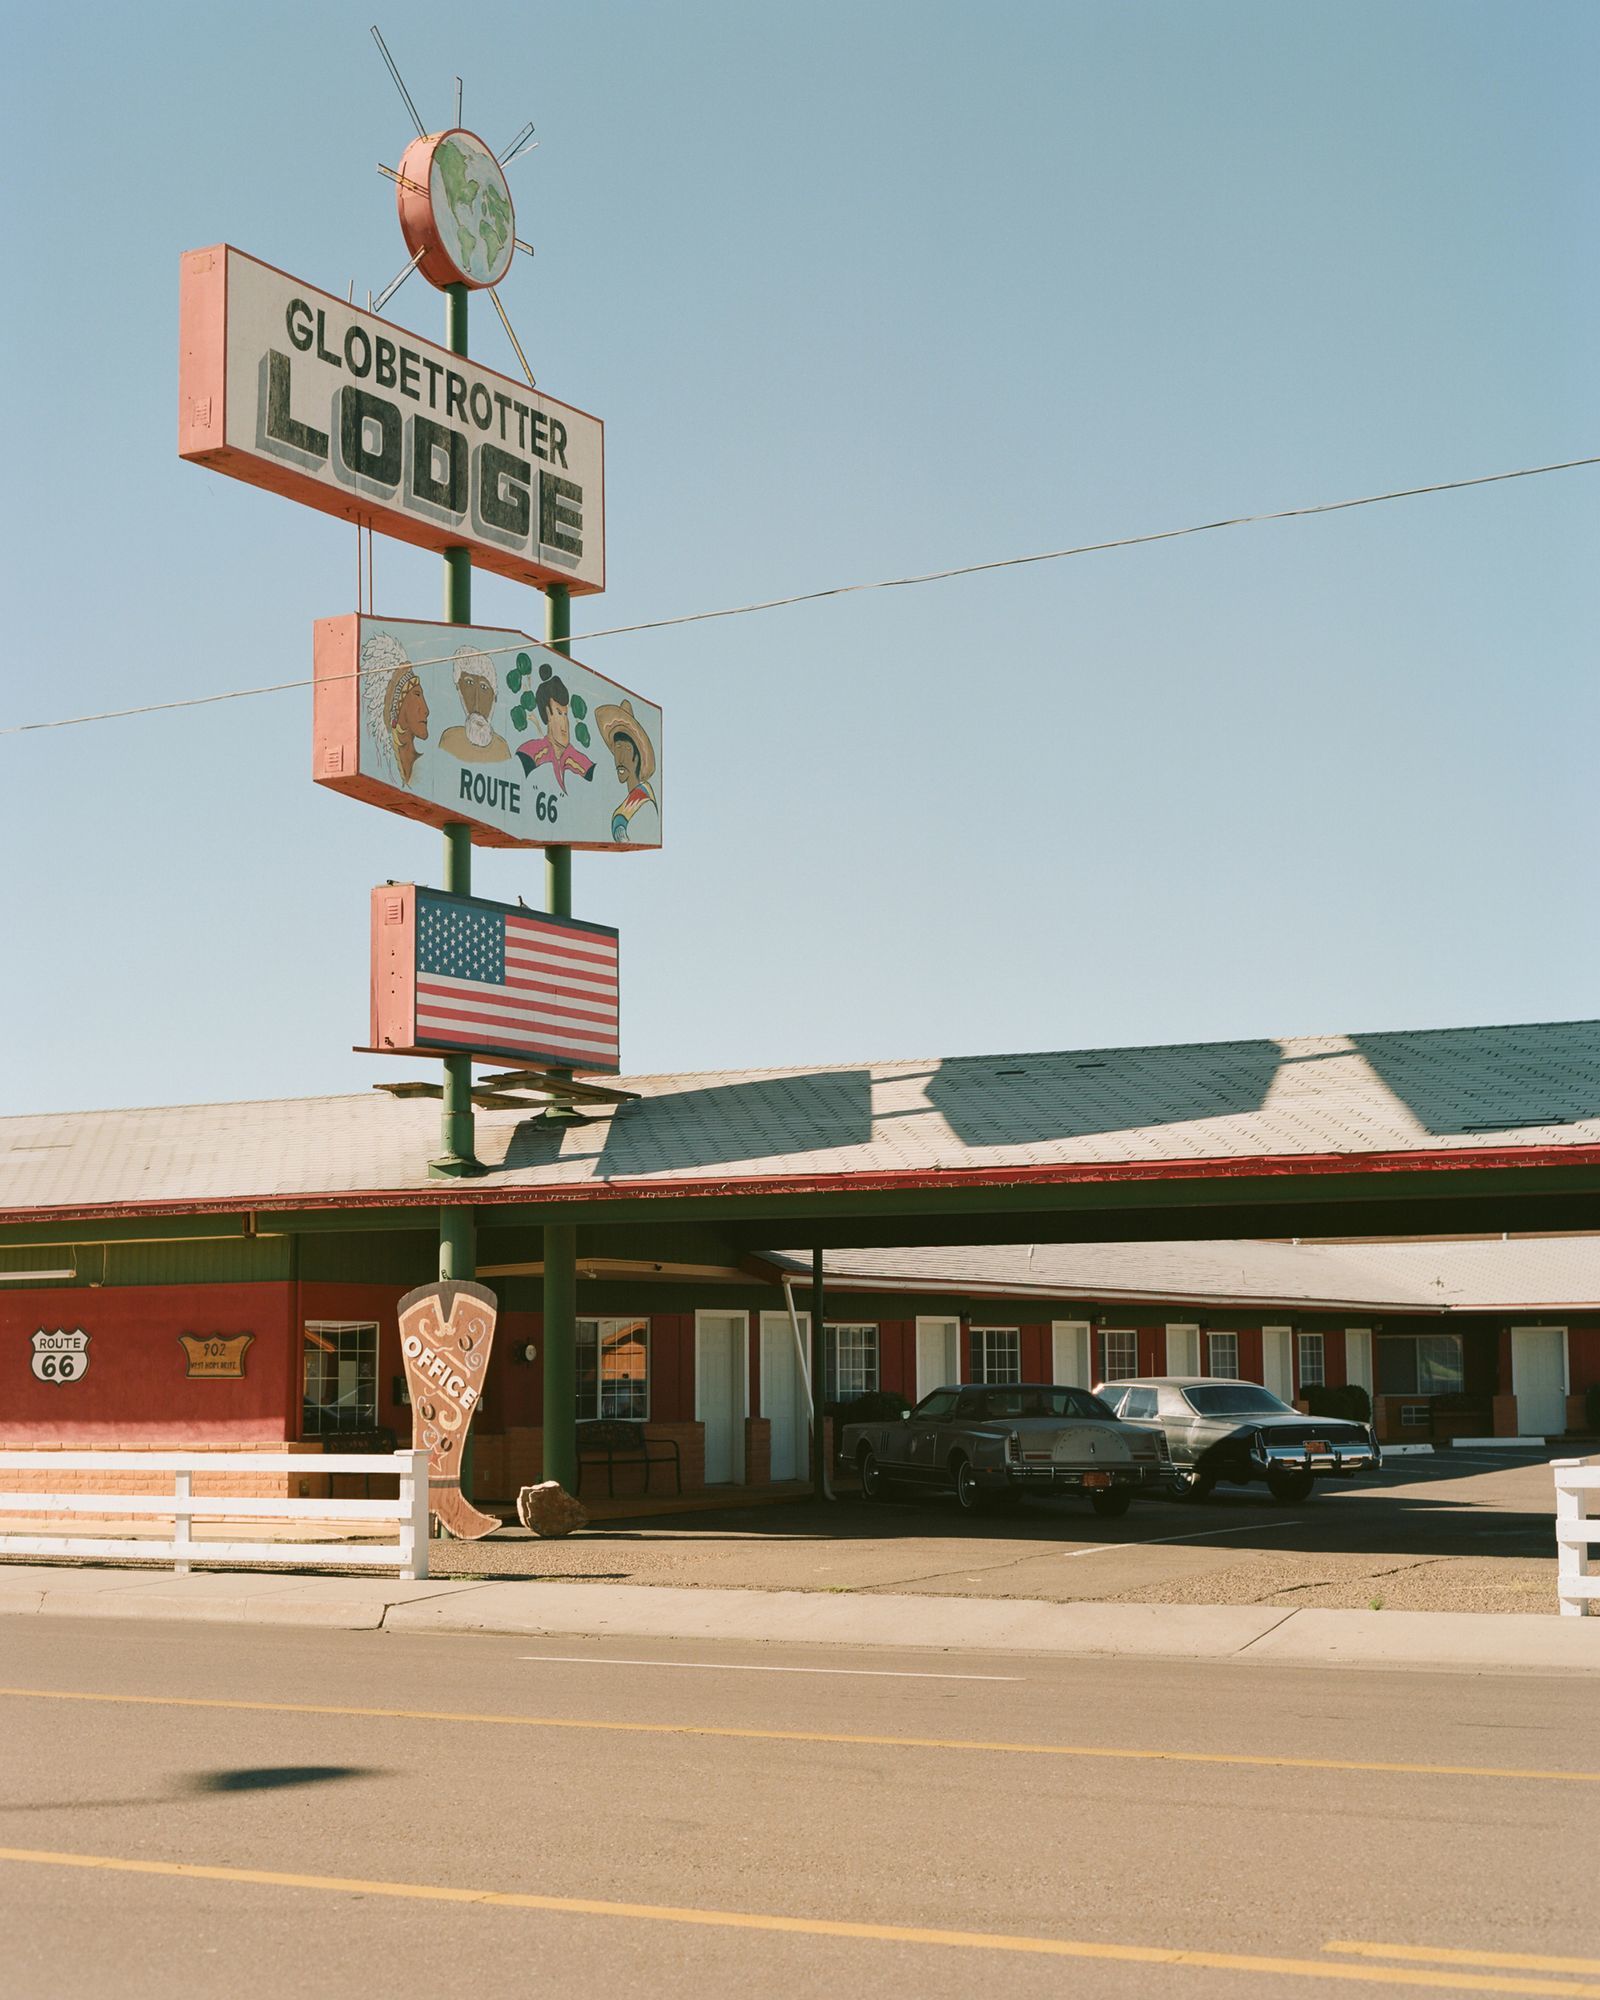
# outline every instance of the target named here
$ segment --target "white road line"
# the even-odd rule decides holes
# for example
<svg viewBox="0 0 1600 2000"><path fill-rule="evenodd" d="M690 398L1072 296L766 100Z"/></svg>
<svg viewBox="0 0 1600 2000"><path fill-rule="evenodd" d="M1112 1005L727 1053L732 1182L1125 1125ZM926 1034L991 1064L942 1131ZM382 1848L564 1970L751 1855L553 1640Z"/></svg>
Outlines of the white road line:
<svg viewBox="0 0 1600 2000"><path fill-rule="evenodd" d="M1111 1552L1125 1552L1132 1549L1205 1538L1215 1535L1235 1534L1281 1527L1297 1527L1306 1524L1301 1520L1284 1520L1273 1523L1252 1522L1235 1526L1196 1531L1177 1536L1154 1538L1118 1544L1098 1544L1063 1552L1071 1556L1085 1556Z"/></svg>
<svg viewBox="0 0 1600 2000"><path fill-rule="evenodd" d="M786 1666L738 1663L674 1661L593 1656L523 1655L520 1660L550 1663L671 1668L716 1671L741 1671L857 1677L907 1678L972 1681L1016 1682L1026 1678L1021 1676L881 1670L832 1669L810 1666Z"/></svg>

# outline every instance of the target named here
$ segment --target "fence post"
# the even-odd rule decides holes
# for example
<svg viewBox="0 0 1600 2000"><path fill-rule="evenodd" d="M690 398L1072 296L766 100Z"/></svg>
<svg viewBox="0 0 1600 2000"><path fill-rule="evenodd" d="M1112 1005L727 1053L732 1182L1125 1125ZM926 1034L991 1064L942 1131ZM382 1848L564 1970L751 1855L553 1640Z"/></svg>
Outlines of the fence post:
<svg viewBox="0 0 1600 2000"><path fill-rule="evenodd" d="M1562 1525L1584 1524L1587 1514L1587 1495L1564 1480L1563 1474L1576 1471L1583 1463L1577 1458L1551 1462L1555 1485L1555 1503L1558 1562L1558 1610L1561 1615L1584 1616L1587 1610L1586 1601L1571 1586L1591 1573L1588 1544L1562 1538Z"/></svg>
<svg viewBox="0 0 1600 2000"><path fill-rule="evenodd" d="M428 1575L430 1517L428 1463L429 1454L424 1450L396 1452L395 1457L400 1469L400 1497L406 1516L400 1531L399 1580L425 1580Z"/></svg>
<svg viewBox="0 0 1600 2000"><path fill-rule="evenodd" d="M185 1575L190 1573L191 1518L193 1475L189 1469L179 1469L174 1474L175 1505L173 1545L175 1574Z"/></svg>

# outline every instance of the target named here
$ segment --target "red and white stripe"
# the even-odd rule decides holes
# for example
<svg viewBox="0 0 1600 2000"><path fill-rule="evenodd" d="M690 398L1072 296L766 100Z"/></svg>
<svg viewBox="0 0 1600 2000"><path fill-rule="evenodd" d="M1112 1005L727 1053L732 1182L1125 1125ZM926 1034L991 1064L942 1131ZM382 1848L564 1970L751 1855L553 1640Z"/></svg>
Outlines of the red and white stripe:
<svg viewBox="0 0 1600 2000"><path fill-rule="evenodd" d="M510 914L506 917L504 986L418 972L416 1006L418 1032L429 1040L553 1059L576 1068L615 1069L619 1063L619 986L617 944L612 937Z"/></svg>

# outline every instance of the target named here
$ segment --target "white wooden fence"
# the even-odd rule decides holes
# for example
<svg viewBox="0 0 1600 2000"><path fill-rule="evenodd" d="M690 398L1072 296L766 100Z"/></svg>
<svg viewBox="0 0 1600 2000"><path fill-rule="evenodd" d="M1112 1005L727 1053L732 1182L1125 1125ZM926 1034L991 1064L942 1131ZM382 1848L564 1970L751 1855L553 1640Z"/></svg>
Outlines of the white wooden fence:
<svg viewBox="0 0 1600 2000"><path fill-rule="evenodd" d="M170 1559L177 1574L189 1573L193 1560L233 1565L397 1568L401 1580L427 1577L429 1500L426 1451L403 1450L388 1454L301 1454L264 1452L0 1451L0 1475L22 1471L42 1475L156 1473L170 1476L172 1491L133 1492L95 1489L92 1480L78 1490L0 1493L0 1555ZM279 1474L364 1475L399 1480L398 1498L344 1500L211 1492L197 1498L193 1492L196 1473L215 1486L219 1475ZM206 1518L239 1521L397 1524L396 1540L379 1542L310 1541L264 1537L245 1541L192 1537L192 1522ZM85 1537L73 1534L71 1521L23 1533L3 1533L6 1515L170 1516L172 1536Z"/></svg>
<svg viewBox="0 0 1600 2000"><path fill-rule="evenodd" d="M1558 1596L1560 1613L1573 1616L1594 1615L1590 1607L1600 1605L1600 1458L1585 1460L1558 1460L1553 1462L1556 1496L1556 1536L1558 1548Z"/></svg>

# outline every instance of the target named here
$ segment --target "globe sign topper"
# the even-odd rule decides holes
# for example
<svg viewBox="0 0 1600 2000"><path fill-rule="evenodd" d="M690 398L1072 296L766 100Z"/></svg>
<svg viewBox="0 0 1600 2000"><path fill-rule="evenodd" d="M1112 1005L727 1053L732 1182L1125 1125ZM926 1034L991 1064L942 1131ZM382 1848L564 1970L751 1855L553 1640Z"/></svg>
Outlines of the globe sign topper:
<svg viewBox="0 0 1600 2000"><path fill-rule="evenodd" d="M507 274L516 245L512 201L505 173L489 148L475 135L461 128L416 138L401 158L396 187L398 215L403 235L422 275L440 290L458 282L476 289L494 287Z"/></svg>

